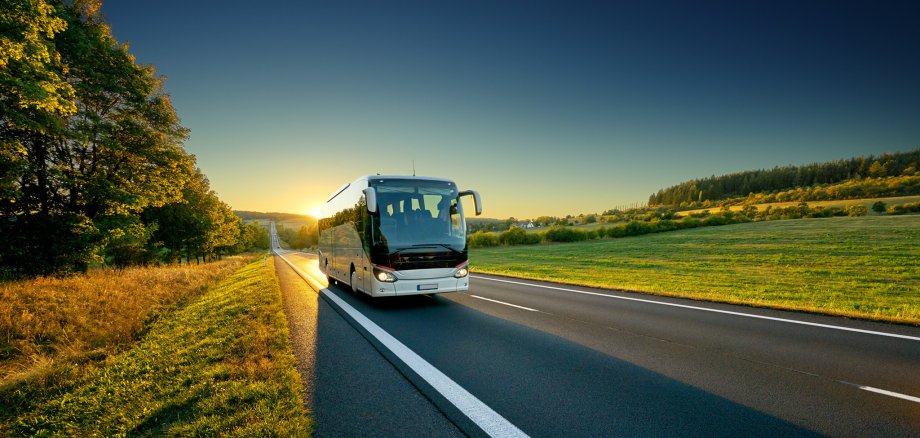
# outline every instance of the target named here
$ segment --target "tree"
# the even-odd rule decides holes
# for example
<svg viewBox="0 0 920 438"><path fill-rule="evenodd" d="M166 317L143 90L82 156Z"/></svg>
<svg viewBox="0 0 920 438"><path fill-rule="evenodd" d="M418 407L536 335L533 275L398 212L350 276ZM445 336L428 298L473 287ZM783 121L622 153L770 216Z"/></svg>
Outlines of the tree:
<svg viewBox="0 0 920 438"><path fill-rule="evenodd" d="M34 123L31 118L40 112L56 114L70 114L75 113L74 90L65 77L66 69L54 44L53 38L67 28L66 20L54 15L55 9L43 0L5 0L5 5L0 10L0 92L0 107L4 124L13 124L41 130L42 126Z"/></svg>
<svg viewBox="0 0 920 438"><path fill-rule="evenodd" d="M186 189L195 176L193 158L182 149L189 131L181 125L154 67L137 65L126 45L116 42L99 11L99 0L52 1L36 0L9 0L0 10L0 191L0 264L9 268L6 275L31 275L83 270L92 262L117 264L143 263L164 251L166 216L153 223L141 217L145 211L188 201ZM199 222L191 224L197 250L203 255L218 255L234 249L240 236L240 222L215 195L206 190L200 197L202 211L186 212ZM186 213L176 210L169 212L182 222Z"/></svg>
<svg viewBox="0 0 920 438"><path fill-rule="evenodd" d="M869 175L875 177L881 177L885 176L887 172L885 166L877 160L873 161L868 170Z"/></svg>
<svg viewBox="0 0 920 438"><path fill-rule="evenodd" d="M242 220L232 212L229 206L220 200L214 191L210 190L209 181L199 169L194 169L193 175L182 189L181 199L162 206L149 208L142 214L148 225L156 228L151 240L165 249L164 259L172 261L179 260L184 256L187 262L212 259L241 250L248 250L251 246L241 249L239 245L243 227Z"/></svg>

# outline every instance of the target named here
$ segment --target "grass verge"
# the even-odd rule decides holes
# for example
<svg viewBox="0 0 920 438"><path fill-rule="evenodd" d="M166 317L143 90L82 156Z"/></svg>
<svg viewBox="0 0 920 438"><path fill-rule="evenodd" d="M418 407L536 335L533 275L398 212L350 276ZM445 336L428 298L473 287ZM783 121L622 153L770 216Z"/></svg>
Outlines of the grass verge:
<svg viewBox="0 0 920 438"><path fill-rule="evenodd" d="M156 267L135 267L121 270L99 269L85 274L66 277L46 277L0 284L0 401L11 402L3 397L7 389L47 379L59 380L62 374L74 373L136 341L150 323L163 313L192 297L199 295L216 282L230 275L252 260L254 256L237 256L206 264Z"/></svg>
<svg viewBox="0 0 920 438"><path fill-rule="evenodd" d="M905 323L920 324L920 215L903 216L851 217L760 222L702 228L632 237L559 244L471 249L471 262L476 272L487 273L597 287L638 291L664 295Z"/></svg>
<svg viewBox="0 0 920 438"><path fill-rule="evenodd" d="M297 436L310 434L311 422L303 405L302 387L295 366L273 263L264 264L261 259L247 265L177 310L158 319L130 349L106 359L104 366L94 368L73 382L59 384L52 390L36 393L15 410L4 414L0 434L76 436L147 435L182 435Z"/></svg>

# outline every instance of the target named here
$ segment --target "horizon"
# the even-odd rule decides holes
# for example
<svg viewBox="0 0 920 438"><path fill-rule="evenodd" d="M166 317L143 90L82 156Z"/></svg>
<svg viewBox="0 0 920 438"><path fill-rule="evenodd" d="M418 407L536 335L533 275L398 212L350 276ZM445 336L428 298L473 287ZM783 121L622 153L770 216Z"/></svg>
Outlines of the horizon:
<svg viewBox="0 0 920 438"><path fill-rule="evenodd" d="M825 163L854 158L876 158L881 155L908 152L915 150L920 150L920 148L898 151L887 151L880 154L873 154L859 155L851 157L838 157L838 158L806 163L790 163L783 165L779 165L769 168L756 168L741 170L731 171L721 174L716 174L691 178L685 181L697 179L702 179L752 171L768 170L776 168L802 166ZM505 220L512 218L519 220L532 220L541 216L547 216L564 217L568 216L577 217L581 215L596 214L600 215L605 211L617 209L624 210L632 208L643 208L648 206L647 200L634 207L628 205L630 204L622 204L609 207L602 210L591 212L580 211L578 212L571 212L559 215L539 214L532 216L524 216L518 217L514 216L500 217L496 217L484 215L480 217L472 216L468 215L467 220L471 219L488 220ZM290 214L317 218L317 211L305 212L273 211L264 211L234 208L234 212L246 212L268 214ZM472 211L472 206L467 199L462 199L465 211ZM433 177L429 175L417 175L420 177ZM663 190L672 186L661 187Z"/></svg>
<svg viewBox="0 0 920 438"><path fill-rule="evenodd" d="M916 149L920 143L920 86L914 77L920 62L911 52L920 44L920 32L914 24L920 5L905 1L877 5L835 2L750 4L665 2L655 5L574 3L568 4L471 2L460 5L345 3L314 5L286 2L254 13L240 1L214 6L167 1L154 8L141 4L108 2L102 6L116 39L131 45L131 53L167 77L165 87L191 135L185 149L196 155L214 190L235 210L308 213L320 206L334 189L364 174L411 174L414 160L416 173L453 179L461 189L476 189L483 195L484 217L529 217L597 213L623 204L645 203L651 193L686 180L762 168L803 164Z"/></svg>

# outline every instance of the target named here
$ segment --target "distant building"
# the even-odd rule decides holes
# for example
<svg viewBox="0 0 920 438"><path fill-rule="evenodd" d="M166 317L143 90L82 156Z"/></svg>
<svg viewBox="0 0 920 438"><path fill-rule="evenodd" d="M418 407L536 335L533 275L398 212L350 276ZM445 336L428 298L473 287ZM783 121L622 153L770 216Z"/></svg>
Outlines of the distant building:
<svg viewBox="0 0 920 438"><path fill-rule="evenodd" d="M526 222L518 222L511 225L522 229L531 229L536 227L532 221L528 221Z"/></svg>

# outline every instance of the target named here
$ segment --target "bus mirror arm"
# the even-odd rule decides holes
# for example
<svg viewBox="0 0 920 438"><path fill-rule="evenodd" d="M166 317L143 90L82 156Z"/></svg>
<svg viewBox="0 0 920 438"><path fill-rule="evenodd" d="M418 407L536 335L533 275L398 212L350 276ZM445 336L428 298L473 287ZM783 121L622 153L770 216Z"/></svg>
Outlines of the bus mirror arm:
<svg viewBox="0 0 920 438"><path fill-rule="evenodd" d="M362 190L365 195L367 211L370 213L377 213L377 207L376 192L373 187L369 187Z"/></svg>
<svg viewBox="0 0 920 438"><path fill-rule="evenodd" d="M480 196L478 192L474 190L467 190L459 193L459 197L468 196L472 196L474 201L475 211L476 216L481 215L482 211L482 205Z"/></svg>

